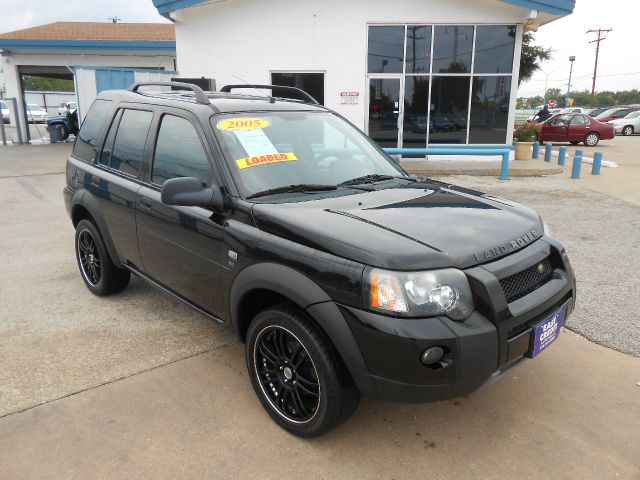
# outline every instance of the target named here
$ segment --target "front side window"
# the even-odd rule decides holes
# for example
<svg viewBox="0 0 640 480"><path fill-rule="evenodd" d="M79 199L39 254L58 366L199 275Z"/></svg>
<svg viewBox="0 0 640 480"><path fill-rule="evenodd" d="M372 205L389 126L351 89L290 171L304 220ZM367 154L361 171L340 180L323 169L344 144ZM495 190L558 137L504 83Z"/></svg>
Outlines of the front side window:
<svg viewBox="0 0 640 480"><path fill-rule="evenodd" d="M105 100L95 100L87 113L83 122L74 147L73 155L80 159L88 162L93 160L99 139L100 133L103 125L106 120L110 110L112 102Z"/></svg>
<svg viewBox="0 0 640 480"><path fill-rule="evenodd" d="M147 136L153 116L152 112L148 111L134 110L127 109L123 111L116 135L110 162L110 167L132 176L137 176L141 165Z"/></svg>
<svg viewBox="0 0 640 480"><path fill-rule="evenodd" d="M277 112L244 113L240 115L218 115L211 118L212 126L233 176L242 194L246 196L274 188L298 184L333 185L365 175L375 174L397 176L405 172L379 150L369 138L340 118L328 112L290 111Z"/></svg>
<svg viewBox="0 0 640 480"><path fill-rule="evenodd" d="M193 124L184 118L166 114L162 119L156 143L152 173L152 182L158 185L162 185L168 179L180 177L194 177L200 180L205 186L208 182L209 170L209 160Z"/></svg>

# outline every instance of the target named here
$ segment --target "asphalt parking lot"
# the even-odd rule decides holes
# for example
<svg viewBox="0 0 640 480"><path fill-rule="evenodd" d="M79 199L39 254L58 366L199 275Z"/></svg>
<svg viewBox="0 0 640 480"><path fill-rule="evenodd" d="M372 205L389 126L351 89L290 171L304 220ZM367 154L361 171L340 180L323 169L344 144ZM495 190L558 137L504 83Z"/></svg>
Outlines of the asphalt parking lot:
<svg viewBox="0 0 640 480"><path fill-rule="evenodd" d="M640 184L636 166L640 137L619 138L605 155L621 165L619 169L604 169L602 178L568 182L564 176L514 179L505 183L489 177L446 177L450 181L530 204L538 209L557 237L566 245L578 275L578 307L556 344L539 357L468 398L423 405L400 405L364 399L351 420L324 438L304 441L282 432L263 411L248 382L241 344L228 332L134 278L126 291L109 298L94 298L83 285L73 256L73 229L62 204L63 168L70 144L0 147L0 227L2 235L0 290L0 478L299 478L367 479L448 478L640 478L640 385L640 329L636 320L640 302L640 197L636 203L633 186Z"/></svg>

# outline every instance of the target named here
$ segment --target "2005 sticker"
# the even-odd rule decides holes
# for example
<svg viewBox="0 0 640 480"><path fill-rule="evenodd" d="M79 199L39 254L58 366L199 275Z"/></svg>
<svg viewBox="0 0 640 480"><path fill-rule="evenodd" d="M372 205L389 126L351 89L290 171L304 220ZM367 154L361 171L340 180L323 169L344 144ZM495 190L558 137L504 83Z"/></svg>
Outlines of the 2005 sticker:
<svg viewBox="0 0 640 480"><path fill-rule="evenodd" d="M218 122L217 127L220 130L229 130L233 131L240 130L253 130L260 129L268 127L271 124L266 120L258 118L230 118Z"/></svg>
<svg viewBox="0 0 640 480"><path fill-rule="evenodd" d="M294 153L290 152L285 153L278 153L263 155L248 157L236 160L239 169L243 169L260 165L266 164L275 163L298 160Z"/></svg>

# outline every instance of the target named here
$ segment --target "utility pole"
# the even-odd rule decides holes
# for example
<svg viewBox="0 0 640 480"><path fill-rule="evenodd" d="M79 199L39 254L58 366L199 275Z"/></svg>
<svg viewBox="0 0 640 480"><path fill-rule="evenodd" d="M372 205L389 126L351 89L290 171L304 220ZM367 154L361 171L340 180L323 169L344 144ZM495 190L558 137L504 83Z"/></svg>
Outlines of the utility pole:
<svg viewBox="0 0 640 480"><path fill-rule="evenodd" d="M595 87L597 75L597 67L598 63L599 51L600 42L606 39L606 37L602 37L602 33L607 33L612 31L612 29L603 29L599 28L596 30L588 30L586 34L593 33L597 33L597 39L591 41L588 43L592 43L596 42L596 52L593 79L591 97L591 102L592 106L595 106Z"/></svg>

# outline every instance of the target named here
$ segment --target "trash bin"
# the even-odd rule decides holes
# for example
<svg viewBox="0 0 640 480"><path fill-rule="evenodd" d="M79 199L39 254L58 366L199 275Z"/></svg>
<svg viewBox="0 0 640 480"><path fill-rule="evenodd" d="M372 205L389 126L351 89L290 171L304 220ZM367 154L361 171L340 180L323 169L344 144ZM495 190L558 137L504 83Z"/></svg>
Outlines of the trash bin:
<svg viewBox="0 0 640 480"><path fill-rule="evenodd" d="M60 125L50 125L49 128L50 143L54 143L59 142L62 140L62 126Z"/></svg>

